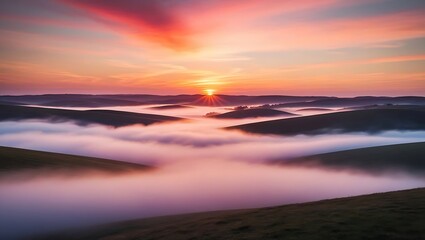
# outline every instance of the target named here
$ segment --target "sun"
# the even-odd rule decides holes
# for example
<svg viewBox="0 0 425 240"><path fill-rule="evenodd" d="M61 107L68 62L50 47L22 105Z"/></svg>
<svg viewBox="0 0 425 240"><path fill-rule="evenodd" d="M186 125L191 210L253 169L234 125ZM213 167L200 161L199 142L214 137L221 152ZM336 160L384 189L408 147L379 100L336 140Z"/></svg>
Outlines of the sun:
<svg viewBox="0 0 425 240"><path fill-rule="evenodd" d="M205 94L209 96L213 96L216 90L212 89L205 89L204 92L207 93Z"/></svg>
<svg viewBox="0 0 425 240"><path fill-rule="evenodd" d="M224 105L224 100L218 95L216 95L216 90L214 89L205 89L203 90L204 94L195 102L198 102L203 105L210 106L220 106Z"/></svg>

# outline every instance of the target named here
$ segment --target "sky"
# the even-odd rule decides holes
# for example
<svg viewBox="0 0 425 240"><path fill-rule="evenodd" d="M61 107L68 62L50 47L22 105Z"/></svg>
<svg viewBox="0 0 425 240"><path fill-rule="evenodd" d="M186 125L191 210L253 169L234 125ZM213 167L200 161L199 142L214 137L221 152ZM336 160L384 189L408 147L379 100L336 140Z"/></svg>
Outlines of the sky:
<svg viewBox="0 0 425 240"><path fill-rule="evenodd" d="M0 94L90 93L94 94L113 93L190 94L205 93L209 88L219 94L238 94L261 95L265 94L354 96L363 95L425 95L425 1L421 0L260 0L51 0L23 0L5 1L0 2Z"/></svg>

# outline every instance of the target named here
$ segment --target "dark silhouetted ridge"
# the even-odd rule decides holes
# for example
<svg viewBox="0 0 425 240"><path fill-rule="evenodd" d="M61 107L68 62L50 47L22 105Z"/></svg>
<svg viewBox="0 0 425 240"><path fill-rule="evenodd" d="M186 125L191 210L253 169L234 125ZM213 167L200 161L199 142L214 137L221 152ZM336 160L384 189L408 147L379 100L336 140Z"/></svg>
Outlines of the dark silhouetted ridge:
<svg viewBox="0 0 425 240"><path fill-rule="evenodd" d="M147 166L133 163L97 158L47 152L7 147L0 147L0 175L9 172L13 172L27 170L58 170L78 173L79 171L92 170L106 172L124 172L146 170L151 168Z"/></svg>
<svg viewBox="0 0 425 240"><path fill-rule="evenodd" d="M384 173L390 171L403 171L425 177L425 142L415 143L399 144L383 146L363 148L329 153L315 155L288 160L276 161L278 163L289 165L313 167L321 167L338 170L360 171L375 174Z"/></svg>
<svg viewBox="0 0 425 240"><path fill-rule="evenodd" d="M295 116L295 114L289 113L288 112L271 109L263 108L251 108L253 109L238 110L220 114L210 116L214 118L227 119L238 119L247 118L264 117L285 116Z"/></svg>
<svg viewBox="0 0 425 240"><path fill-rule="evenodd" d="M83 111L34 107L4 105L0 105L0 121L11 120L17 120L40 119L56 122L67 121L73 121L80 125L95 124L100 124L115 127L120 127L135 124L139 124L148 125L161 122L181 120L181 118L151 114L146 114L129 112L106 110L87 110Z"/></svg>
<svg viewBox="0 0 425 240"><path fill-rule="evenodd" d="M160 110L178 109L187 108L191 108L190 106L175 104L170 104L168 105L163 105L159 106L151 107L151 109Z"/></svg>
<svg viewBox="0 0 425 240"><path fill-rule="evenodd" d="M369 110L362 110L341 112L283 119L240 125L226 128L229 129L238 129L246 132L262 134L294 135L301 134L313 135L318 134L353 132L361 132L376 133L381 131L394 130L425 130L425 111L414 109L373 109Z"/></svg>

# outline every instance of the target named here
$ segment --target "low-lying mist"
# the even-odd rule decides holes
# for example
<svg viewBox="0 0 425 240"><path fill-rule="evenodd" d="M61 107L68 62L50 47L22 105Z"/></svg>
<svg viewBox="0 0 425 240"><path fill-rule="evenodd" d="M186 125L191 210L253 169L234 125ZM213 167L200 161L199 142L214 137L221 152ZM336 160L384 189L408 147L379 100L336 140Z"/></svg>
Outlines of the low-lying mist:
<svg viewBox="0 0 425 240"><path fill-rule="evenodd" d="M128 219L192 212L260 207L362 194L380 191L414 188L423 185L423 180L404 176L398 177L348 174L344 172L329 172L317 169L297 168L286 168L269 165L212 159L203 161L193 161L182 164L170 164L156 170L143 173L110 177L102 175L82 176L78 178L56 177L37 178L30 181L4 182L0 184L0 209L2 213L0 220L1 226L11 226L2 230L1 235L10 238L49 231L67 227L75 227Z"/></svg>
<svg viewBox="0 0 425 240"><path fill-rule="evenodd" d="M378 135L360 134L349 134L329 135L284 137L267 135L251 135L236 131L228 131L220 128L225 120L206 120L200 121L194 120L190 122L159 124L147 127L139 125L119 128L111 128L95 125L84 127L68 123L53 124L45 122L0 122L0 145L38 150L105 158L145 164L158 165L169 163L199 161L210 159L220 159L250 162L262 162L278 158L282 159L361 147L421 141L425 133L421 131L413 132L402 132L394 131L382 133Z"/></svg>

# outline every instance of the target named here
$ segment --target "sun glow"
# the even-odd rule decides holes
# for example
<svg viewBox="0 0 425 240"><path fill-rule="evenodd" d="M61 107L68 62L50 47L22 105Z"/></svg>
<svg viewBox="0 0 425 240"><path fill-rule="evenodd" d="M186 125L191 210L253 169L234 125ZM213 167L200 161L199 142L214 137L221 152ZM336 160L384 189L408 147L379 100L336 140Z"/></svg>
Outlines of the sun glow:
<svg viewBox="0 0 425 240"><path fill-rule="evenodd" d="M215 90L213 89L207 89L203 91L207 94L205 95L212 96L213 96L215 92Z"/></svg>
<svg viewBox="0 0 425 240"><path fill-rule="evenodd" d="M206 93L199 99L195 102L198 102L204 105L213 106L220 106L224 105L224 100L219 97L221 96L215 95L216 90L214 89L206 89L202 91Z"/></svg>

